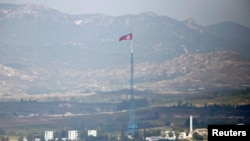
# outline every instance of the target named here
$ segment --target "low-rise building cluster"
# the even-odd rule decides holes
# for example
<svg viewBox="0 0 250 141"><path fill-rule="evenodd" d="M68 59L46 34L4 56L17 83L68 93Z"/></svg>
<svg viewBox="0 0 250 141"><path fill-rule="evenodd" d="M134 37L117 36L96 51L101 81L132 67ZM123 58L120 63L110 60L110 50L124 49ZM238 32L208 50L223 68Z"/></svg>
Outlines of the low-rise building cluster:
<svg viewBox="0 0 250 141"><path fill-rule="evenodd" d="M78 141L80 139L78 130L68 130L67 135L68 135L67 138L61 138L62 141ZM58 141L59 139L59 138L54 136L54 131L48 130L49 131L45 131L44 134L44 140L47 141ZM88 130L87 135L90 136L97 137L97 130ZM41 139L39 138L35 138L34 141L41 141ZM26 137L25 138L24 136L23 141L28 141Z"/></svg>
<svg viewBox="0 0 250 141"><path fill-rule="evenodd" d="M162 135L164 136L156 136L146 137L145 140L148 141L156 141L164 139L176 141L175 140L191 139L193 138L193 134L196 133L200 135L201 136L206 136L208 135L208 131L207 128L202 128L193 130L193 117L194 116L190 115L190 128L189 133L185 132L179 132L177 137L175 130L174 132L173 130L170 131L162 131Z"/></svg>
<svg viewBox="0 0 250 141"><path fill-rule="evenodd" d="M167 140L174 140L172 141L179 140L191 140L196 136L207 136L208 131L207 128L201 128L193 130L193 117L194 116L190 115L190 125L189 132L183 132L185 131L180 132L173 130L171 130L161 131L161 135L159 136L153 136L145 137L144 140L146 141L150 141ZM78 130L68 130L67 133L67 138L61 138L55 137L54 131L50 130L44 132L44 141L78 141L80 140L80 136ZM97 130L88 130L87 132L87 136L90 137L97 137ZM34 141L43 141L39 138L35 138ZM23 141L29 141L25 138L23 138Z"/></svg>

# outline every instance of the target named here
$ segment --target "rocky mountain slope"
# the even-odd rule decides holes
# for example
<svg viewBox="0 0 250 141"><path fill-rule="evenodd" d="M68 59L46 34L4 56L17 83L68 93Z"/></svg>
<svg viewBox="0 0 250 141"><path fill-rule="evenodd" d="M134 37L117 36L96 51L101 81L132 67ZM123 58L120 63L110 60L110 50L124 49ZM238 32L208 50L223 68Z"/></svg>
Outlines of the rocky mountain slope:
<svg viewBox="0 0 250 141"><path fill-rule="evenodd" d="M149 12L136 15L113 16L98 14L69 15L50 8L44 5L30 4L18 5L0 4L0 82L2 86L0 89L0 95L53 93L54 92L62 93L75 90L84 91L110 91L119 89L128 88L129 83L130 41L118 41L120 36L128 33L133 32L134 37L133 41L135 50L135 76L136 88L142 90L150 90L158 92L194 91L220 89L237 88L242 88L250 86L249 59L250 45L249 41L250 29L237 24L226 22L205 27L196 24L194 20L178 21L165 16L161 16Z"/></svg>

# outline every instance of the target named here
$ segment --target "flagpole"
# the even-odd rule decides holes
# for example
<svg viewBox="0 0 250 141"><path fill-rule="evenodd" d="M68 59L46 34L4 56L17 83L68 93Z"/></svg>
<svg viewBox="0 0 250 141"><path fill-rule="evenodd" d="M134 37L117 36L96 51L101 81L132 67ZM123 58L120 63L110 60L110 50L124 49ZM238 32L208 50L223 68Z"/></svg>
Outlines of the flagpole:
<svg viewBox="0 0 250 141"><path fill-rule="evenodd" d="M134 51L133 36L133 32L129 33L131 34L124 35L119 38L119 41L126 40L131 40L131 56L130 73L130 99L129 104L130 102L130 108L129 113L130 111L129 118L128 133L129 137L133 137L133 136L138 128L136 121L135 109L135 105L134 90L134 62L133 57Z"/></svg>
<svg viewBox="0 0 250 141"><path fill-rule="evenodd" d="M134 52L134 48L133 45L134 47L133 42L133 38L131 41L131 54L135 53Z"/></svg>
<svg viewBox="0 0 250 141"><path fill-rule="evenodd" d="M135 105L134 90L134 62L133 58L134 50L133 40L131 40L131 67L130 72L131 70L130 76L131 74L130 85L130 116L129 121L128 134L133 136L134 135L137 128L138 128L136 122L135 117L136 119L135 110Z"/></svg>

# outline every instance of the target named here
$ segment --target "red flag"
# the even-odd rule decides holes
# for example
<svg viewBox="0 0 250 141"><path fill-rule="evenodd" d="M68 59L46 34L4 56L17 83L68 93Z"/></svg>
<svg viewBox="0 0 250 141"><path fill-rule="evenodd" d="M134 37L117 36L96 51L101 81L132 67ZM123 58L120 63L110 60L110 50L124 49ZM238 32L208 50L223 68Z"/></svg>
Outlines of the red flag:
<svg viewBox="0 0 250 141"><path fill-rule="evenodd" d="M131 32L130 34L124 35L119 38L119 41L126 40L132 40L133 36Z"/></svg>

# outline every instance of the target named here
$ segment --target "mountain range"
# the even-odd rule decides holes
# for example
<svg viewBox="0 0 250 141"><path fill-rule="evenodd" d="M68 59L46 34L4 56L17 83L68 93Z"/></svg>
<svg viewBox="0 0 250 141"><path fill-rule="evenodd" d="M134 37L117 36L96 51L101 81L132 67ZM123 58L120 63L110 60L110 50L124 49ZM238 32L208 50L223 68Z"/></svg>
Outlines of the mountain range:
<svg viewBox="0 0 250 141"><path fill-rule="evenodd" d="M149 12L133 15L113 16L102 14L90 14L72 15L61 12L44 5L34 4L28 4L17 5L9 4L0 4L0 82L2 86L0 90L1 95L28 94L61 93L75 91L111 91L128 88L130 76L130 51L131 41L123 41L119 42L119 37L129 33L133 33L134 58L135 70L135 81L136 89L141 90L149 90L162 93L173 92L188 92L210 90L215 91L219 89L236 89L249 87L250 83L250 29L239 24L227 21L209 26L203 26L196 24L194 20L190 18L184 21L180 21L164 16Z"/></svg>

